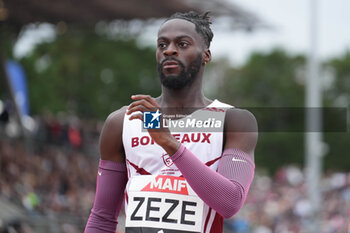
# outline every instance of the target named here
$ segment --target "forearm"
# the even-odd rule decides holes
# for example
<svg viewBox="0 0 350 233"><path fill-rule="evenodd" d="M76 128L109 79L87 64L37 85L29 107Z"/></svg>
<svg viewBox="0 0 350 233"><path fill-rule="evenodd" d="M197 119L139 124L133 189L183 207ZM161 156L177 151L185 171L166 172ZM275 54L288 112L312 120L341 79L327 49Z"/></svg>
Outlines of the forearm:
<svg viewBox="0 0 350 233"><path fill-rule="evenodd" d="M254 163L250 157L242 151L237 149L231 149L225 150L219 162L218 168L218 172L216 172L202 162L190 151L189 151L182 144L179 149L172 157L173 162L176 165L193 189L202 200L221 215L227 219L237 213L242 206L245 200L254 175ZM235 162L231 159L235 158Z"/></svg>
<svg viewBox="0 0 350 233"><path fill-rule="evenodd" d="M104 160L100 160L98 173L97 177L96 192L94 204L85 229L85 233L115 233L116 228L117 224L117 218L121 208L123 200L125 187L127 180L125 163L121 163Z"/></svg>

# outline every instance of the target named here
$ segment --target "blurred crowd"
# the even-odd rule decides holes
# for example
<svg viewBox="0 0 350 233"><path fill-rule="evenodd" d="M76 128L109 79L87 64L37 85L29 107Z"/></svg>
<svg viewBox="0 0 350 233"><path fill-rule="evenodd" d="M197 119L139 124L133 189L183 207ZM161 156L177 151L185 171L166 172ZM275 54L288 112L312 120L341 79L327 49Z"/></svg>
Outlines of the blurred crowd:
<svg viewBox="0 0 350 233"><path fill-rule="evenodd" d="M22 140L10 138L0 133L0 200L5 200L22 207L28 216L37 216L58 215L72 216L81 220L75 223L63 224L58 232L71 233L81 232L88 217L94 198L97 166L99 157L97 150L98 133L102 125L96 124L83 124L75 118L63 121L49 117L36 119L36 128L33 141L28 143ZM234 218L225 220L225 232L244 233L308 233L312 214L312 209L307 197L307 187L304 173L298 166L287 166L282 168L272 177L257 171L246 202L243 208ZM320 233L330 233L345 232L350 216L350 173L328 172L322 177L321 184L323 192L320 215ZM37 231L33 230L11 231L20 232L32 233Z"/></svg>
<svg viewBox="0 0 350 233"><path fill-rule="evenodd" d="M232 232L239 233L303 233L313 232L311 227L312 217L312 207L310 202L307 197L308 191L304 172L298 166L287 166L282 168L272 177L266 176L258 173L255 177L246 202L244 206L238 214L232 219L225 222L226 227ZM350 172L346 173L330 172L321 177L321 188L323 191L323 199L320 204L319 216L320 220L319 225L320 233L338 233L347 232L347 228L350 218Z"/></svg>
<svg viewBox="0 0 350 233"><path fill-rule="evenodd" d="M45 211L50 210L57 212L69 212L80 215L84 212L89 211L91 204L91 196L94 196L96 173L97 165L97 161L77 151L72 151L67 154L63 153L58 147L52 146L48 146L40 152L34 153L29 153L25 149L23 144L16 141L0 140L0 152L1 156L0 163L1 174L0 187L1 196L15 202L20 202L29 211L45 213Z"/></svg>
<svg viewBox="0 0 350 233"><path fill-rule="evenodd" d="M0 123L0 200L18 205L25 209L27 216L51 216L55 219L68 216L72 216L76 221L71 224L63 224L57 232L65 232L70 233L81 232L91 208L94 199L96 175L98 160L98 136L102 123L86 121L82 122L76 117L65 116L55 117L48 114L43 116L34 118L28 124L32 125L25 138L19 138L20 130L18 125L10 119L2 116ZM18 227L20 221L16 219L9 223ZM2 233L1 226L5 224L0 222L0 232Z"/></svg>
<svg viewBox="0 0 350 233"><path fill-rule="evenodd" d="M102 122L94 120L82 120L72 114L60 113L56 117L50 113L47 113L42 115L33 117L27 116L22 116L22 121L23 127L26 132L27 137L31 139L36 147L43 145L45 146L49 144L58 146L66 150L76 149L91 155L95 155L98 153L97 148L98 137L102 127ZM12 117L9 117L9 113L7 111L3 111L0 115L0 138L17 138L23 134L22 130L12 112Z"/></svg>
<svg viewBox="0 0 350 233"><path fill-rule="evenodd" d="M95 190L96 173L98 160L88 156L77 150L64 151L57 146L53 145L48 145L33 153L27 151L23 143L12 140L0 140L0 174L1 178L0 183L0 196L1 198L24 207L29 215L42 215L46 216L53 213L61 214L69 214L77 217L86 220L92 206Z"/></svg>

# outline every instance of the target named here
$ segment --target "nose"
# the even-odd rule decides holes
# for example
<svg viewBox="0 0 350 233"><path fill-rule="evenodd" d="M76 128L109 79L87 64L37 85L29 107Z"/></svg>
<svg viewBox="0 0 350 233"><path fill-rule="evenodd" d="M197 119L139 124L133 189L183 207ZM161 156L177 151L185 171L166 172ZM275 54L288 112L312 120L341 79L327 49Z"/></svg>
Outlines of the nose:
<svg viewBox="0 0 350 233"><path fill-rule="evenodd" d="M169 45L163 52L164 56L177 56L178 54L177 50L175 46L171 44L169 44Z"/></svg>

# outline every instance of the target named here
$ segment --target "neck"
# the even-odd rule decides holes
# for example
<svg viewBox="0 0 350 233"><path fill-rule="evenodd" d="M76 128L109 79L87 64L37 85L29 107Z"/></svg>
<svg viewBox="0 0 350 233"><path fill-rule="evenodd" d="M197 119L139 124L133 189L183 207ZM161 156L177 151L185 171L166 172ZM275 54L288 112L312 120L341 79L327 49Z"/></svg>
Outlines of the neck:
<svg viewBox="0 0 350 233"><path fill-rule="evenodd" d="M163 107L181 108L198 107L204 107L208 105L212 102L203 95L202 88L202 77L196 77L193 83L190 85L178 90L169 89L163 86L162 87L162 94L158 99L158 103Z"/></svg>

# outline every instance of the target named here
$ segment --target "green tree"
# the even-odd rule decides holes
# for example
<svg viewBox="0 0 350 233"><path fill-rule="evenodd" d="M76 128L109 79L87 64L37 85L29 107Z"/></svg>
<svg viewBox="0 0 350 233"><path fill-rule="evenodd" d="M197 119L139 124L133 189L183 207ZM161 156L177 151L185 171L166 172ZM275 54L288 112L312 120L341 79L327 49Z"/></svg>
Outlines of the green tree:
<svg viewBox="0 0 350 233"><path fill-rule="evenodd" d="M224 73L224 80L219 88L218 96L227 102L239 108L247 108L253 112L257 117L259 128L267 128L264 124L272 123L270 119L259 118L258 115L264 111L270 111L266 108L293 107L304 107L304 92L305 58L302 56L294 56L281 49L276 49L267 53L253 53L242 67L226 69ZM272 173L283 165L294 163L303 165L304 159L304 135L300 132L268 132L260 129L258 144L256 150L256 164L260 167L266 168Z"/></svg>
<svg viewBox="0 0 350 233"><path fill-rule="evenodd" d="M350 52L348 49L343 55L333 59L325 63L326 67L331 69L333 73L334 79L333 83L329 89L324 93L327 99L330 107L340 107L347 108L347 116L349 116L350 90ZM325 140L328 144L329 150L324 160L324 167L327 169L334 169L339 170L348 171L350 164L350 157L347 155L350 150L350 137L349 126L350 122L347 122L347 127L344 132L334 133L326 133L324 136Z"/></svg>
<svg viewBox="0 0 350 233"><path fill-rule="evenodd" d="M227 67L224 69L220 68L224 78L219 87L216 95L227 102L241 108L247 108L259 113L259 108L274 107L303 107L305 95L306 58L302 56L289 54L279 48L267 53L253 53L245 64L241 67L237 68ZM300 132L267 132L263 130L259 132L259 139L256 151L256 164L260 167L266 168L272 173L276 171L280 166L294 163L304 166L304 133ZM324 106L329 107L348 107L350 100L350 53L348 50L344 55L323 64L323 68L331 69L334 73L335 80L330 86L325 89L324 96ZM350 149L350 136L349 132L338 133L330 132L324 133L324 140L329 148L324 159L324 168L327 170L346 170L350 165L350 157L346 154ZM260 128L266 128L265 125L271 123L271 120L257 117ZM279 124L279 118L272 123ZM213 64L213 69L220 64ZM292 121L286 123L291 124Z"/></svg>
<svg viewBox="0 0 350 233"><path fill-rule="evenodd" d="M5 63L7 59L13 59L13 46L16 40L17 32L18 29L9 25L5 24L0 24L0 65L6 64ZM9 98L9 94L8 94L6 89L7 83L5 80L5 77L0 77L0 100L3 100ZM0 67L1 70L3 68L1 67Z"/></svg>
<svg viewBox="0 0 350 233"><path fill-rule="evenodd" d="M95 118L104 119L111 112L129 103L131 94L144 93L155 95L159 94L159 84L156 73L155 52L153 48L139 48L134 37L129 39L111 38L105 35L98 35L89 31L71 31L57 37L55 41L41 44L28 56L24 57L21 61L28 75L30 102L33 114L40 114L46 111L54 113L63 112L69 112L83 118Z"/></svg>
<svg viewBox="0 0 350 233"><path fill-rule="evenodd" d="M293 56L281 49L275 49L267 54L255 52L251 55L246 63L240 69L228 69L225 75L225 80L222 91L219 93L222 98L237 106L252 107L300 107L304 106L304 80L305 60L304 56Z"/></svg>

